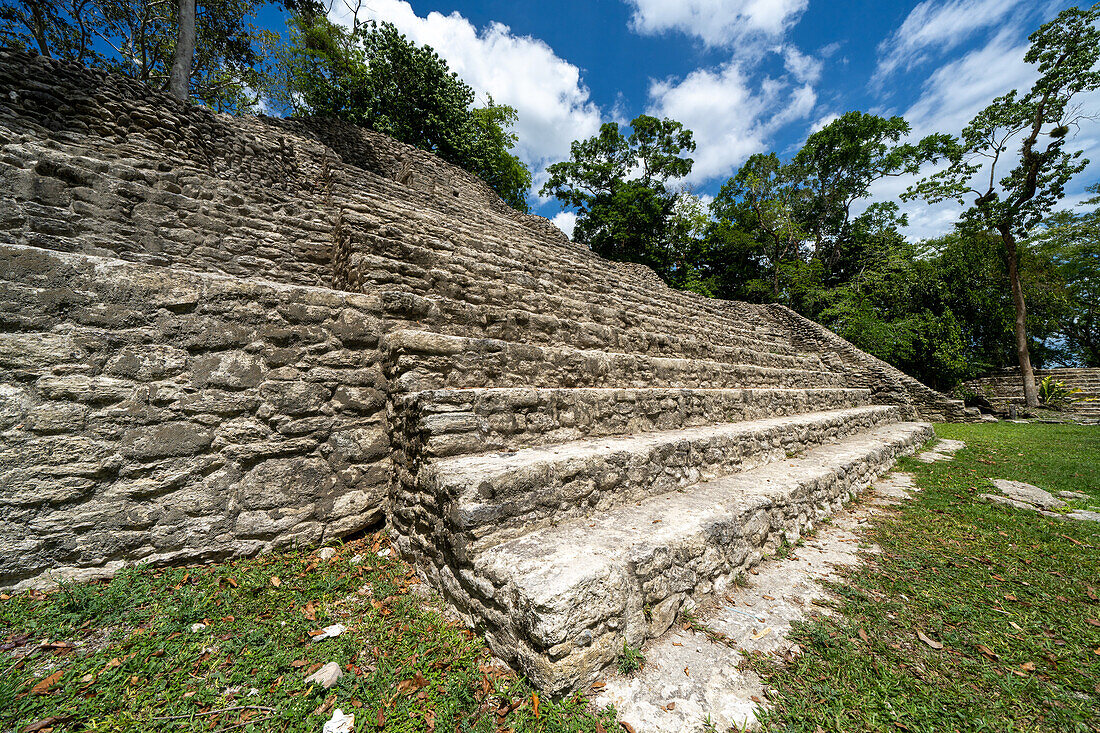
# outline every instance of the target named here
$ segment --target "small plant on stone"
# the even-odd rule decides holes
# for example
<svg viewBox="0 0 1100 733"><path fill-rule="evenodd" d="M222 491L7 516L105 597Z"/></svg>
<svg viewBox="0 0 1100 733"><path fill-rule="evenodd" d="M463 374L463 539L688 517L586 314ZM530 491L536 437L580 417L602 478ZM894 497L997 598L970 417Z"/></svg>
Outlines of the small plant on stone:
<svg viewBox="0 0 1100 733"><path fill-rule="evenodd" d="M1050 409L1061 410L1065 409L1080 399L1077 395L1081 390L1077 388L1070 388L1063 382L1055 380L1050 375L1041 379L1039 385L1039 398L1041 403Z"/></svg>
<svg viewBox="0 0 1100 733"><path fill-rule="evenodd" d="M639 648L633 647L624 641L622 653L618 660L618 669L621 674L625 675L629 675L641 669L645 662L644 656Z"/></svg>

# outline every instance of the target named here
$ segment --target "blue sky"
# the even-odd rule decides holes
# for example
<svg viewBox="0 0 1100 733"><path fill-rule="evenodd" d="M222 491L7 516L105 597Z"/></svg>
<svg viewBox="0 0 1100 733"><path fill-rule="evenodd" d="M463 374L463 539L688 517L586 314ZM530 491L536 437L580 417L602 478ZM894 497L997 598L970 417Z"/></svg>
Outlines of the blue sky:
<svg viewBox="0 0 1100 733"><path fill-rule="evenodd" d="M357 4L359 17L390 21L413 40L433 46L477 92L518 109L519 154L534 171L536 193L548 164L568 156L569 141L593 135L602 121L626 122L642 112L677 119L694 131L698 145L695 168L684 184L702 196L711 195L754 152L794 153L808 134L841 113L854 109L906 116L918 136L939 131L957 134L970 118L996 96L1013 88L1029 86L1035 76L1023 59L1027 35L1072 3L1059 0L927 0L918 3L883 0L573 0L558 2L488 0L332 0L331 18L348 23ZM909 203L911 237L933 236L948 230L958 213L957 206ZM1100 122L1083 125L1073 144L1086 150L1095 163L1069 188L1070 204L1081 201L1085 187L1100 178ZM533 209L571 231L572 218L553 201L532 197ZM895 198L913 179L893 179L876 187L876 198ZM1093 95L1085 105L1100 111L1100 95Z"/></svg>

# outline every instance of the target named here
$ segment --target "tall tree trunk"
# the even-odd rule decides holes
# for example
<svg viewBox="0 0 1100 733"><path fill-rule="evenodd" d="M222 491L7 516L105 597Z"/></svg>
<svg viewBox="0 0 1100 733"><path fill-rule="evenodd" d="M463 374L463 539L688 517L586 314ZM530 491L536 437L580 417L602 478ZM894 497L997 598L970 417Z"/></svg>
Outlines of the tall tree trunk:
<svg viewBox="0 0 1100 733"><path fill-rule="evenodd" d="M194 55L196 40L195 30L196 0L178 0L178 35L169 82L169 92L178 99L185 102L189 99L189 86L191 67Z"/></svg>
<svg viewBox="0 0 1100 733"><path fill-rule="evenodd" d="M999 227L999 229L1005 249L1005 253L1013 301L1015 309L1015 340L1026 405L1030 407L1037 407L1039 403L1034 374L1030 359L1026 328L1026 305L1018 270L1018 250L1016 241L1008 225Z"/></svg>
<svg viewBox="0 0 1100 733"><path fill-rule="evenodd" d="M32 26L30 29L39 49L41 55L47 57L51 57L48 44L45 35L48 22L40 2L33 0L28 3L31 14L31 22Z"/></svg>

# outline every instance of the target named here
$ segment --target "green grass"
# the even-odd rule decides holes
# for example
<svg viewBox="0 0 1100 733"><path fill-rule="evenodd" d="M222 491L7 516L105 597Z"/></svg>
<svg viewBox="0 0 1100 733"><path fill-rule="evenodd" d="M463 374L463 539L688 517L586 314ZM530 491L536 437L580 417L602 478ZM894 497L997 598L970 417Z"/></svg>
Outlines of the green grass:
<svg viewBox="0 0 1100 733"><path fill-rule="evenodd" d="M417 592L411 568L390 556L380 557L386 538L379 536L340 547L338 557L326 562L307 552L275 553L258 558L189 568L125 570L109 583L73 584L51 594L24 593L0 600L0 731L17 730L54 716L57 731L307 731L317 733L336 707L356 715L356 731L615 731L613 711L593 712L584 697L537 701L530 684L491 664L482 639L443 617L438 605ZM1100 525L1055 520L978 501L990 478L1018 478L1051 490L1074 490L1100 498L1100 430L1092 426L998 424L939 426L938 435L969 443L954 461L929 465L906 460L923 492L869 530L884 551L836 586L839 615L802 624L794 636L805 652L787 667L758 656L749 661L778 692L766 727L788 731L1100 731L1100 603L1088 594L1100 595ZM305 675L330 660L340 664L345 675L329 692L304 684ZM308 633L338 622L349 628L337 638L312 643ZM32 689L60 671L60 677L39 695ZM624 649L627 662L641 664L640 651ZM918 631L944 648L935 650L916 635Z"/></svg>
<svg viewBox="0 0 1100 733"><path fill-rule="evenodd" d="M356 715L356 731L601 731L616 727L612 711L593 712L580 695L557 701L538 699L528 682L492 665L482 639L443 617L437 604L412 591L416 581L408 565L377 553L388 545L380 536L341 547L337 557L326 562L307 552L276 553L253 559L190 568L125 570L109 583L69 585L54 594L21 593L0 602L0 730L17 730L54 716L54 730L119 731L319 731L335 707ZM330 660L341 665L344 675L330 691L305 684L306 675ZM339 622L348 628L342 635L314 643L308 633ZM57 673L61 675L40 695L33 688ZM196 622L208 624L201 632L190 631Z"/></svg>
<svg viewBox="0 0 1100 733"><path fill-rule="evenodd" d="M989 478L1020 479L1051 491L1072 490L1100 498L1100 428L1085 426L998 423L937 426L939 437L964 440L968 445L953 461L928 465L907 459L900 467L916 474L921 493L871 528L870 537L884 550L835 586L840 614L799 625L794 636L805 652L787 667L757 656L750 662L778 692L764 726L782 731L1100 731L1100 524L1059 520L979 501L976 495L990 491Z"/></svg>

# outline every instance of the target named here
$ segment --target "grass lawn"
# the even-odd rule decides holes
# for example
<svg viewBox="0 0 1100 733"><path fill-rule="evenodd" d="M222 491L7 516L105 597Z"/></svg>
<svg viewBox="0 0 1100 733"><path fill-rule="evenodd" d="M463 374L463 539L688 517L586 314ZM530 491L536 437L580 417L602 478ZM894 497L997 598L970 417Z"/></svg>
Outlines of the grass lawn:
<svg viewBox="0 0 1100 733"><path fill-rule="evenodd" d="M969 445L951 461L928 465L909 459L899 467L914 473L923 493L874 525L869 534L884 550L870 564L850 571L845 583L837 586L839 615L802 624L794 635L805 653L785 668L758 657L750 661L779 693L766 727L783 731L1100 731L1100 524L1057 520L978 501L977 494L990 491L989 478L1021 479L1052 492L1071 489L1100 499L1100 428L1092 426L999 423L937 426L938 437L964 440Z"/></svg>
<svg viewBox="0 0 1100 733"><path fill-rule="evenodd" d="M418 589L411 568L395 559L382 535L338 547L337 557L324 561L314 552L276 553L258 558L189 568L127 570L108 583L72 585L52 594L24 593L0 599L0 730L307 731L317 733L336 707L355 715L355 731L619 731L612 711L593 712L582 697L542 700L523 679L491 665L483 641L449 620ZM906 460L901 467L915 473L923 492L869 530L884 552L837 587L839 615L801 625L795 633L805 652L788 667L760 657L748 660L778 692L767 728L794 731L1100 731L1100 525L1062 521L982 503L975 496L989 490L988 478L1014 478L1052 490L1076 490L1100 498L1100 427L1001 424L939 426L939 436L968 442L954 461L929 465ZM305 683L305 677L330 661L339 664L344 674L330 690ZM333 638L313 642L311 632L339 623L347 630Z"/></svg>
<svg viewBox="0 0 1100 733"><path fill-rule="evenodd" d="M0 730L177 731L320 731L336 707L355 716L355 731L617 731L612 713L593 714L581 697L555 701L540 699L526 682L491 664L483 640L442 617L439 608L417 593L411 569L388 553L384 536L341 546L336 558L325 561L313 553L277 553L254 559L191 568L126 570L109 583L69 586L57 594L20 594L0 601ZM338 663L344 674L330 690L304 682L306 676L329 661ZM348 628L336 637L314 642L310 633L338 623Z"/></svg>

